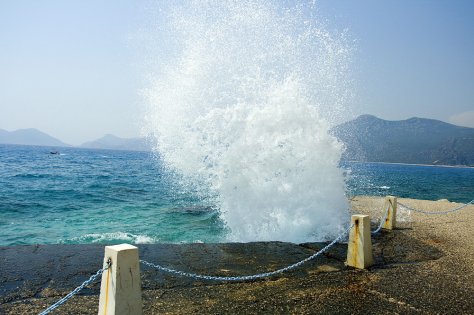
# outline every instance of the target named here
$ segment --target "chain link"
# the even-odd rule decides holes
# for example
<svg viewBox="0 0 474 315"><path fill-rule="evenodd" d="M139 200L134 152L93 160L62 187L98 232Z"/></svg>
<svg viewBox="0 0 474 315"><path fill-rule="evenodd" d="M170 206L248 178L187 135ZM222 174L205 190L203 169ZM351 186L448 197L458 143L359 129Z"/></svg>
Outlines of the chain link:
<svg viewBox="0 0 474 315"><path fill-rule="evenodd" d="M381 230L384 223L387 218L389 211L389 209L391 205L389 202L386 210L383 216L377 229L371 232L372 235L374 235L376 234Z"/></svg>
<svg viewBox="0 0 474 315"><path fill-rule="evenodd" d="M102 275L103 272L109 268L108 265L107 267L100 269L93 275L87 280L64 297L40 313L39 315L44 315L49 314L49 313L65 303L66 302L85 287L94 282L98 277Z"/></svg>
<svg viewBox="0 0 474 315"><path fill-rule="evenodd" d="M403 208L407 209L408 210L420 213L432 215L439 214L446 214L458 211L468 206L469 205L474 203L474 199L469 202L458 207L445 211L433 212L415 209L397 201L397 204Z"/></svg>
<svg viewBox="0 0 474 315"><path fill-rule="evenodd" d="M161 266L161 265L151 263L144 260L140 260L141 263L147 266L169 273L180 276L192 278L197 279L217 281L245 281L268 277L276 275L296 268L300 266L310 260L314 259L326 251L333 246L339 241L345 237L353 226L352 225L348 228L335 239L330 243L320 250L314 254L298 262L283 268L274 271L252 275L242 276L217 276L203 275L192 273L185 272Z"/></svg>

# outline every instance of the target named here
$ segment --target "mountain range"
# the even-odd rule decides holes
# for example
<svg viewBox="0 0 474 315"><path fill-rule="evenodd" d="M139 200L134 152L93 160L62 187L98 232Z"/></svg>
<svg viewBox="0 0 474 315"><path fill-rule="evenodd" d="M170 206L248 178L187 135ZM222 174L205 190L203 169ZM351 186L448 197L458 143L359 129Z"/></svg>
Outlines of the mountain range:
<svg viewBox="0 0 474 315"><path fill-rule="evenodd" d="M111 134L107 134L101 138L94 141L87 142L79 146L85 148L102 149L119 150L142 151L148 151L152 148L146 138L120 138Z"/></svg>
<svg viewBox="0 0 474 315"><path fill-rule="evenodd" d="M406 120L394 121L384 120L371 115L362 115L355 119L334 127L330 132L344 143L345 149L342 160L370 162L404 163L415 164L448 165L457 165L474 166L474 128L462 127L436 120L421 118L411 118ZM69 145L36 129L25 129L10 132L0 129L0 143L9 144L36 145L58 147L68 147ZM145 138L120 138L109 134L99 139L82 144L78 147L85 148L142 151L151 151L152 144Z"/></svg>
<svg viewBox="0 0 474 315"><path fill-rule="evenodd" d="M343 155L343 160L377 162L441 165L457 165L474 166L474 128L462 127L436 120L420 118L414 118L398 121L388 121L369 115L362 115L354 120L344 123L334 128L331 132L345 144L346 149Z"/></svg>
<svg viewBox="0 0 474 315"><path fill-rule="evenodd" d="M61 147L73 147L43 132L32 128L29 129L22 129L10 132L5 130L0 129L0 144L7 144L30 145L38 146ZM85 143L79 146L81 148L106 149L118 150L141 151L150 151L152 146L150 142L145 138L121 138L108 134L99 139Z"/></svg>
<svg viewBox="0 0 474 315"><path fill-rule="evenodd" d="M45 146L62 147L66 147L71 146L51 136L36 129L31 128L29 129L22 129L10 132L2 129L0 129L0 143L5 144L33 145Z"/></svg>

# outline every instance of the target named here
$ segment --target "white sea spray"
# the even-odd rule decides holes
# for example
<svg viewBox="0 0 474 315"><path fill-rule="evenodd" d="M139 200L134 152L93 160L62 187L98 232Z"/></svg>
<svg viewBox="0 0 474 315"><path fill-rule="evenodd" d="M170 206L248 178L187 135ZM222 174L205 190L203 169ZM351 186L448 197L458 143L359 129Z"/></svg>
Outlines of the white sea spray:
<svg viewBox="0 0 474 315"><path fill-rule="evenodd" d="M285 7L270 1L195 1L173 7L167 16L169 24L162 29L173 43L174 53L160 70L152 75L153 79L145 93L148 105L145 131L154 135L157 140L155 150L169 169L183 176L185 182L199 187L198 191L210 197L229 231L229 240L238 241L273 240L300 242L328 239L340 233L348 218L348 205L343 172L338 166L343 147L329 132L330 128L344 112L348 91L348 67L350 59L350 49L344 33L331 33L314 17L311 5L299 5Z"/></svg>

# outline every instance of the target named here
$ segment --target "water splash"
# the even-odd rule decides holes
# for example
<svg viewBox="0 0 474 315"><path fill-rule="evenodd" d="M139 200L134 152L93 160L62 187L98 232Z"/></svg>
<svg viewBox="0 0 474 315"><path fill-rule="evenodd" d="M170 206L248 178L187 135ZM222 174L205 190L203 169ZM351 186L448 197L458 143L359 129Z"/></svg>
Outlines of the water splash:
<svg viewBox="0 0 474 315"><path fill-rule="evenodd" d="M312 5L299 5L287 7L268 1L232 1L226 2L196 1L171 8L165 16L169 24L161 29L166 55L157 54L156 58L166 60L145 93L149 104L146 117L146 132L154 134L157 139L156 150L168 168L182 175L187 183L197 184L201 193L211 198L229 231L229 239L238 241L275 240L302 242L331 238L339 234L347 217L344 176L338 166L343 146L327 131L344 110L344 104L349 94L347 77L350 49L344 34L331 34L316 19Z"/></svg>

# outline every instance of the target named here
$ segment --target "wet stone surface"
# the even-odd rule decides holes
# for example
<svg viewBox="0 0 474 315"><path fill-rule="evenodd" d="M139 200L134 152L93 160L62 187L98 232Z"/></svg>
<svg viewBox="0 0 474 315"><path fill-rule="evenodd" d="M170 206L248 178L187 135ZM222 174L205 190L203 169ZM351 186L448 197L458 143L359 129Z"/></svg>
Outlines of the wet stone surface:
<svg viewBox="0 0 474 315"><path fill-rule="evenodd" d="M0 260L2 267L0 274L0 302L4 303L34 297L46 297L76 287L86 280L101 267L105 248L101 245L37 245L32 246L0 247ZM170 268L186 272L218 276L238 276L249 275L276 270L299 261L313 254L327 244L311 243L300 245L278 242L257 242L253 243L192 244L156 244L138 245L141 259ZM203 280L177 276L141 265L142 286L144 290L153 289L184 287L204 285ZM320 257L289 273L293 276L305 276L309 269L318 271L318 266L324 270L339 270L344 268L345 252L345 244L339 244ZM95 285L82 291L81 295L98 294L99 286ZM215 281L206 281L205 285L220 284Z"/></svg>
<svg viewBox="0 0 474 315"><path fill-rule="evenodd" d="M141 273L143 291L142 296L144 314L438 314L474 314L474 242L474 226L473 205L463 212L441 217L427 217L408 214L409 222L392 231L384 231L372 237L375 264L366 270L357 270L344 266L348 244L337 244L327 253L293 271L271 278L246 282L226 283L177 277L143 266ZM0 314L38 314L87 279L101 267L104 249L102 245L45 245L34 246L0 247ZM246 275L274 270L292 264L313 254L326 244L311 243L298 245L278 242L259 242L240 244L171 244L139 245L140 258L157 264L187 272L223 276ZM83 291L58 309L54 314L97 314L99 283ZM382 198L361 197L352 199L353 207L360 213L369 214L374 218L373 229L380 213ZM403 201L421 209L434 211L445 210L457 205L447 202L408 200Z"/></svg>

